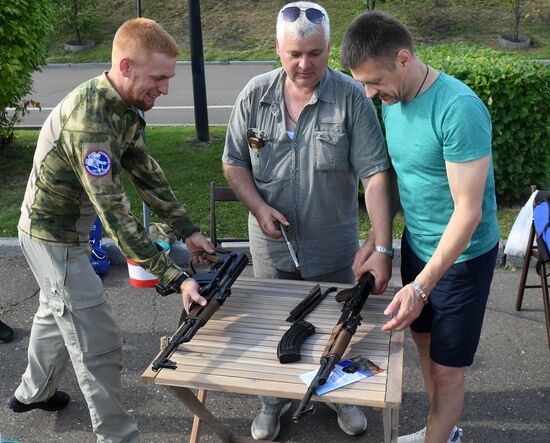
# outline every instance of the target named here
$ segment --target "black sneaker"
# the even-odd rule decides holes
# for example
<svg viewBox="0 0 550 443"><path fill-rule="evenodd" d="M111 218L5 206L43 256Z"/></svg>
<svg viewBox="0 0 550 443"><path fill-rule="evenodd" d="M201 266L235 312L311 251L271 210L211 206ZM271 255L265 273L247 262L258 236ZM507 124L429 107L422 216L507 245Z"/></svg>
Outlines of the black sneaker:
<svg viewBox="0 0 550 443"><path fill-rule="evenodd" d="M8 342L12 341L14 336L14 332L13 329L1 321L0 322L0 341L4 342Z"/></svg>
<svg viewBox="0 0 550 443"><path fill-rule="evenodd" d="M34 409L39 409L47 411L57 411L62 409L66 407L70 401L70 397L67 393L60 391L56 391L52 397L46 401L41 402L37 402L29 404L25 404L17 400L15 396L12 397L9 402L8 405L12 411L16 413L20 413L27 412Z"/></svg>

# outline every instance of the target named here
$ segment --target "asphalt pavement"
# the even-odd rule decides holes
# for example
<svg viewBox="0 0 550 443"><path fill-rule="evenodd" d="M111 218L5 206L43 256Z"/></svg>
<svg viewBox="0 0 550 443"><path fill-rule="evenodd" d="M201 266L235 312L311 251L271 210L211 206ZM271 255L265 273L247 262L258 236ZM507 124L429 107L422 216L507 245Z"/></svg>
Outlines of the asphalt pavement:
<svg viewBox="0 0 550 443"><path fill-rule="evenodd" d="M50 112L64 96L77 86L109 69L110 63L84 63L82 64L49 64L33 74L33 91L26 98L39 102L42 110L32 109L21 121L19 126L30 127L40 127ZM207 93L208 119L210 125L226 125L236 98L248 81L255 76L273 69L275 61L235 62L206 62L204 68ZM195 121L193 90L193 76L190 62L178 62L176 66L176 75L171 81L168 95L159 97L153 109L145 113L145 119L149 125L193 125Z"/></svg>
<svg viewBox="0 0 550 443"><path fill-rule="evenodd" d="M527 290L522 312L515 312L515 296L519 279L519 270L497 268L489 300L481 341L474 365L467 370L467 388L464 412L459 424L464 430L463 442L503 443L548 443L550 438L550 355L546 335L540 290ZM125 405L137 419L143 442L167 443L189 441L193 415L170 393L162 387L140 383L140 376L150 363L158 350L160 337L172 333L176 326L181 306L178 297L160 297L151 289L136 289L129 284L126 266L109 247L115 263L104 281L108 298L124 335L124 368L122 373ZM26 352L32 320L38 304L38 287L14 239L0 239L0 318L15 329L15 339L10 343L0 343L0 431L5 439L28 443L72 442L89 443L95 442L86 405L71 367L66 372L59 388L69 393L73 399L66 409L53 413L37 410L22 414L13 414L6 404L17 386L26 365ZM334 413L324 407L297 425L293 424L288 413L284 416L278 442L383 442L382 411L364 408L369 423L367 432L361 437L349 437L339 430ZM405 344L403 398L399 424L402 433L409 433L422 428L428 403L423 392L423 383L413 342L407 332ZM258 408L258 400L253 396L210 392L206 404L213 414L239 434L249 435L250 424ZM212 432L203 426L203 442L219 441ZM186 259L181 247L172 249L178 262ZM395 267L392 285L398 286L399 269ZM536 274L533 269L529 278L534 283ZM250 266L244 273L250 275Z"/></svg>

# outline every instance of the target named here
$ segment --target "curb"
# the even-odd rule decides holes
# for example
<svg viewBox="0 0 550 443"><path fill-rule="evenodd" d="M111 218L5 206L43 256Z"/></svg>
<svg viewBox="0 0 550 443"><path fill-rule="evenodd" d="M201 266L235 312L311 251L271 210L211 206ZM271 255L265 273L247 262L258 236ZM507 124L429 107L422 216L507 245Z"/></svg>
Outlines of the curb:
<svg viewBox="0 0 550 443"><path fill-rule="evenodd" d="M13 237L0 237L0 258L11 258L20 257L23 255L19 245L18 239ZM190 255L185 245L181 240L177 240L171 245L170 258L177 264L183 267L187 267L190 259ZM107 251L111 264L116 265L127 265L126 258L111 238L103 238L102 247ZM509 256L504 254L505 241L501 240L499 243L499 249L497 257L497 266L511 266L517 268L521 268L524 260L523 256ZM400 266L401 261L400 240L395 238L392 245L394 249L394 253L393 266ZM534 261L530 263L533 268L535 263Z"/></svg>
<svg viewBox="0 0 550 443"><path fill-rule="evenodd" d="M63 62L57 63L49 63L43 66L43 68L70 68L87 67L91 68L100 67L110 67L112 62L108 61L109 62L94 62L72 63L68 62L64 63ZM248 60L237 60L235 61L203 61L204 65L248 65L252 64L265 65L275 65L276 60L262 60L258 61ZM176 65L190 65L193 63L189 60L180 60L176 61Z"/></svg>
<svg viewBox="0 0 550 443"><path fill-rule="evenodd" d="M72 63L68 62L64 63L49 63L43 66L45 68L56 68L89 67L110 67L112 62L108 62L94 62ZM261 60L257 61L249 60L234 60L229 61L204 61L204 65L246 65L251 64L270 65L274 65L279 61L275 60ZM175 63L178 65L191 65L192 62L188 60L180 60ZM545 65L550 66L550 59L539 59L540 62Z"/></svg>

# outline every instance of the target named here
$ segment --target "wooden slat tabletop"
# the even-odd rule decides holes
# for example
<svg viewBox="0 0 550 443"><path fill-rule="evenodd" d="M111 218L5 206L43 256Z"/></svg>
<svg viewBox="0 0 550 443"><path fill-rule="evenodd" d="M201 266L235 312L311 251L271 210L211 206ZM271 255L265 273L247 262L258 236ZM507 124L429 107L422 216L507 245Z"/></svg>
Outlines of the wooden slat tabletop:
<svg viewBox="0 0 550 443"><path fill-rule="evenodd" d="M308 294L314 283L299 281L239 278L232 288L232 293L221 308L190 342L180 346L170 359L177 363L177 370L163 369L155 373L149 367L142 375L142 380L148 383L247 394L276 396L301 400L307 388L298 376L302 373L318 369L320 356L341 313L341 305L334 300L335 293L330 293L314 311L307 315L306 320L315 326L317 332L305 341L301 349L301 361L290 364L280 364L277 357L277 346L281 338L291 325L285 321L291 310ZM403 332L385 333L381 331L381 325L388 320L382 313L396 291L391 289L382 295L370 295L362 313L363 320L352 340L344 358L359 355L366 356L386 371L323 395L320 400L376 407L399 407L401 399ZM320 283L323 291L334 284ZM351 285L338 285L339 290ZM312 400L319 400L315 395Z"/></svg>

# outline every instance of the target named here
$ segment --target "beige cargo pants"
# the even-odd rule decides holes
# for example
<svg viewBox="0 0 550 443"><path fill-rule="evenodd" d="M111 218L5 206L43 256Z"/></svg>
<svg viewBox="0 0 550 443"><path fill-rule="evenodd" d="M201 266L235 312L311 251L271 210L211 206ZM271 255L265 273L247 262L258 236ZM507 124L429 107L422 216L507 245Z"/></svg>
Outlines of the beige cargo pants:
<svg viewBox="0 0 550 443"><path fill-rule="evenodd" d="M100 279L94 272L89 262L89 250L87 246L54 246L35 241L20 231L19 236L20 245L40 288L39 307L35 315L31 331L28 352L28 364L15 395L18 400L26 404L48 400L54 393L70 358L80 387L88 406L94 432L98 442L118 443L139 442L139 435L136 422L123 406L121 380L122 358L122 337L120 329L115 322Z"/></svg>

